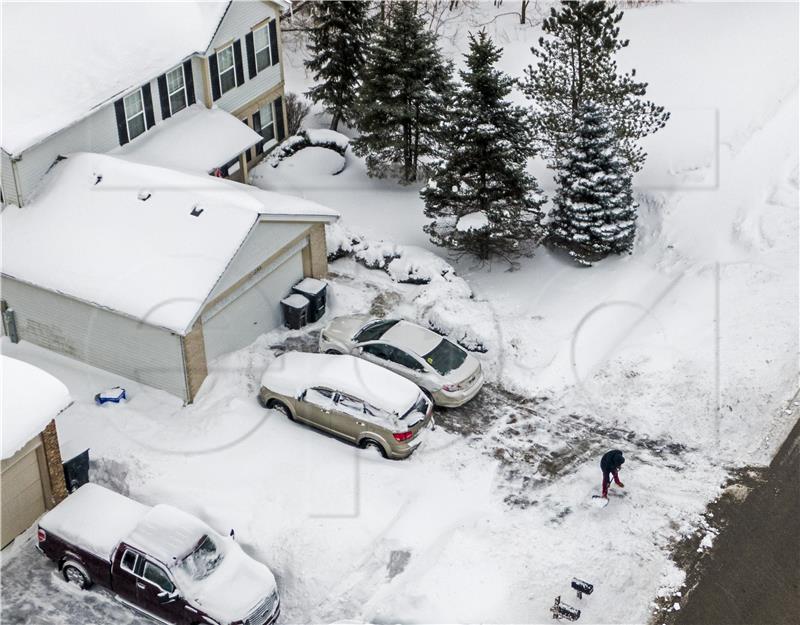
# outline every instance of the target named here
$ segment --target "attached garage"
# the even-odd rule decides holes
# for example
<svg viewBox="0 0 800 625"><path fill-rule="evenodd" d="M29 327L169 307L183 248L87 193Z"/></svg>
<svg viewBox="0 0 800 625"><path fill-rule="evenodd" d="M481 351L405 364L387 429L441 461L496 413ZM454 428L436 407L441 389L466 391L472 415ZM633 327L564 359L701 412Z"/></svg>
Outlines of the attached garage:
<svg viewBox="0 0 800 625"><path fill-rule="evenodd" d="M66 491L54 417L70 404L69 394L65 386L49 374L29 364L3 356L2 361L2 461L0 465L0 515L1 547L5 546L34 523L38 517L65 497Z"/></svg>
<svg viewBox="0 0 800 625"><path fill-rule="evenodd" d="M281 325L280 301L302 277L325 278L327 266L324 225L336 220L339 214L318 204L229 181L129 162L108 155L76 154L60 162L49 175L42 192L25 208L8 207L2 214L4 256L2 302L17 337L192 401L207 373L209 361L225 353L246 346L261 334Z"/></svg>

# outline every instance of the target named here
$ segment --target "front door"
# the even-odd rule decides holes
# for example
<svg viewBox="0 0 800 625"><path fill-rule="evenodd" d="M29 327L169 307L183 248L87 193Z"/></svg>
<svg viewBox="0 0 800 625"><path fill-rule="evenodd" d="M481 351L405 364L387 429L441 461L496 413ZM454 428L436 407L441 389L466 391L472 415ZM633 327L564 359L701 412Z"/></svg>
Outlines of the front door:
<svg viewBox="0 0 800 625"><path fill-rule="evenodd" d="M186 612L183 600L176 591L176 587L167 571L161 565L149 560L145 560L141 578L137 584L137 604L144 610L170 623L186 623Z"/></svg>

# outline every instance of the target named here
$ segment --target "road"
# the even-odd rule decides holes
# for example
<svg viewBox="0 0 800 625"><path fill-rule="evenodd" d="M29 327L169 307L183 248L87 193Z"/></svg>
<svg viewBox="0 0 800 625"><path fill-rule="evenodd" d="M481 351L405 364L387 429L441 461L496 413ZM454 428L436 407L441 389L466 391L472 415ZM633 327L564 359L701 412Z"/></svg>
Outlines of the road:
<svg viewBox="0 0 800 625"><path fill-rule="evenodd" d="M727 524L717 538L708 563L704 563L704 571L697 585L686 597L681 609L670 621L675 625L798 625L800 619L800 419L764 474L765 480L755 487L741 504L732 505L727 514Z"/></svg>

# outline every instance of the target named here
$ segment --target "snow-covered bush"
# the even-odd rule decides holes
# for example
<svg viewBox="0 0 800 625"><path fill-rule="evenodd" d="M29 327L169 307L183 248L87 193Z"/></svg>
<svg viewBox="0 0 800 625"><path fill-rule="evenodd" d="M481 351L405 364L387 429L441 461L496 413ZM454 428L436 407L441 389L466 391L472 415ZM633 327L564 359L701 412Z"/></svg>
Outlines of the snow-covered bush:
<svg viewBox="0 0 800 625"><path fill-rule="evenodd" d="M327 256L328 262L332 262L338 259L353 255L355 251L361 244L363 238L347 230L338 223L336 223L325 226L327 249L328 253Z"/></svg>
<svg viewBox="0 0 800 625"><path fill-rule="evenodd" d="M413 302L418 309L418 322L451 339L469 351L485 353L496 340L494 315L488 303L475 300L468 284L460 277L450 274L445 279L433 281L422 289Z"/></svg>
<svg viewBox="0 0 800 625"><path fill-rule="evenodd" d="M401 283L418 284L427 284L438 278L454 274L453 268L437 255L420 248L412 246L403 246L401 253L388 263L386 270L394 280Z"/></svg>
<svg viewBox="0 0 800 625"><path fill-rule="evenodd" d="M301 150L308 147L320 147L330 149L343 156L347 150L350 141L346 136L334 131L325 129L303 129L299 133L288 138L275 149L270 155L269 162L272 167L277 167L281 161Z"/></svg>
<svg viewBox="0 0 800 625"><path fill-rule="evenodd" d="M361 246L356 249L354 254L356 259L365 266L371 269L381 269L386 270L389 264L400 257L401 253L398 245L382 241L375 242L362 242Z"/></svg>

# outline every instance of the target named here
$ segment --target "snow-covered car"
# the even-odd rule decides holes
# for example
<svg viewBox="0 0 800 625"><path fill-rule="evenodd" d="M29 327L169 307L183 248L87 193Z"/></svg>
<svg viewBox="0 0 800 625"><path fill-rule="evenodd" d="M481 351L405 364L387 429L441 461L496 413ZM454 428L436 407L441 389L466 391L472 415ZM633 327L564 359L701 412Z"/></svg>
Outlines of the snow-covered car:
<svg viewBox="0 0 800 625"><path fill-rule="evenodd" d="M367 315L353 315L335 318L322 330L319 340L319 351L328 354L350 354L387 368L409 379L426 391L435 404L446 407L460 406L472 399L479 391L484 381L480 362L458 345L430 330L404 320L371 318Z"/></svg>
<svg viewBox="0 0 800 625"><path fill-rule="evenodd" d="M280 603L274 576L267 567L246 555L232 537L222 536L197 518L169 505L147 506L95 484L87 483L41 518L38 525L38 547L47 557L56 562L65 579L83 589L95 584L110 589L122 602L159 621L176 625L270 625L279 617Z"/></svg>
<svg viewBox="0 0 800 625"><path fill-rule="evenodd" d="M387 458L400 459L410 456L422 441L424 431L433 427L432 403L412 382L379 366L352 357L296 352L290 352L275 359L263 375L258 400L262 407L279 410L291 419L305 423L362 447L375 449Z"/></svg>

